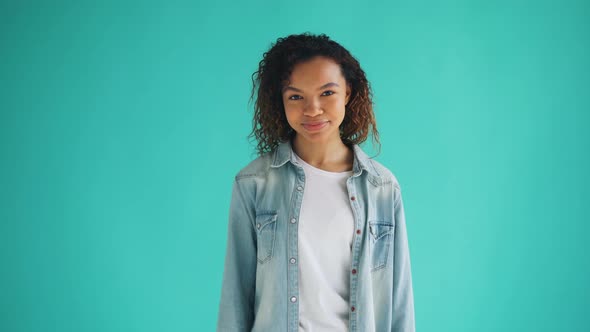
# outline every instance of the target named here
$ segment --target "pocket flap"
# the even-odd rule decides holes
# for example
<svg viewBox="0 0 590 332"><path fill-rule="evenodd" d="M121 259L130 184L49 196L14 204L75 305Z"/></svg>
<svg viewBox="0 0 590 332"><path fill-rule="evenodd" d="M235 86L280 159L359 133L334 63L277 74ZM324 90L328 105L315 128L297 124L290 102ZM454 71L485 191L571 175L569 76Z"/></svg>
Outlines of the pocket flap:
<svg viewBox="0 0 590 332"><path fill-rule="evenodd" d="M277 212L269 211L266 211L262 212L257 212L256 217L256 225L255 225L258 231L262 231L268 225L276 221L278 216Z"/></svg>
<svg viewBox="0 0 590 332"><path fill-rule="evenodd" d="M388 234L392 233L394 226L394 224L390 222L386 221L370 221L369 224L369 230L375 240L377 240L387 234Z"/></svg>

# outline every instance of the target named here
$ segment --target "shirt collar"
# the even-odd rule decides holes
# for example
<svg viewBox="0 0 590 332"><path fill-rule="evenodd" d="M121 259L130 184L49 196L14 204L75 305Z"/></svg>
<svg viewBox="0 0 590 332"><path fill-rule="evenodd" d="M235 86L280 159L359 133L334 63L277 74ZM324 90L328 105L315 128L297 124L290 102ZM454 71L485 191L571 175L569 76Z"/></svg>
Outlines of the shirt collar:
<svg viewBox="0 0 590 332"><path fill-rule="evenodd" d="M359 176L363 170L365 170L374 176L381 177L377 171L364 151L356 143L353 146L354 157L353 166L353 176ZM275 148L272 164L271 162L271 167L279 167L290 161L295 164L295 157L292 149L291 142L288 140L280 143L276 149Z"/></svg>

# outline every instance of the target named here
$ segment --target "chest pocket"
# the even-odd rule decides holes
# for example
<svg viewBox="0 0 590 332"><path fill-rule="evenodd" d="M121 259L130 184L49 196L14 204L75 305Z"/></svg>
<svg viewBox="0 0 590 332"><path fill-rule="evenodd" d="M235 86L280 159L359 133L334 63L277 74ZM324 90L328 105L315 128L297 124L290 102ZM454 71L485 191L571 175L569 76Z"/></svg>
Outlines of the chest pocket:
<svg viewBox="0 0 590 332"><path fill-rule="evenodd" d="M257 259L259 263L264 263L268 261L272 258L275 240L277 213L274 211L261 211L256 213L256 224L255 224L257 236Z"/></svg>
<svg viewBox="0 0 590 332"><path fill-rule="evenodd" d="M372 271L386 267L389 257L390 248L392 245L393 240L394 224L389 221L369 221L370 242L369 243L371 255L371 271Z"/></svg>

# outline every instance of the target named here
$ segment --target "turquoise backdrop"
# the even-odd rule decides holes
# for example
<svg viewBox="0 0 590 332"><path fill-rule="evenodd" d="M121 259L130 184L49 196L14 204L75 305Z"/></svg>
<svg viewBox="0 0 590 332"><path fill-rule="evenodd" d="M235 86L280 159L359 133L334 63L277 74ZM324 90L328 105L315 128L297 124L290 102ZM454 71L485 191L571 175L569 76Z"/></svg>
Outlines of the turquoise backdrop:
<svg viewBox="0 0 590 332"><path fill-rule="evenodd" d="M0 330L8 332L215 331L226 242L227 217L233 175L254 157L254 144L246 139L251 127L250 79L263 53L277 37L307 31L327 34L347 48L361 61L374 90L377 117L383 152L375 158L394 171L403 189L411 252L417 331L590 331L590 279L589 210L590 192L590 1L256 1L167 1L156 2L2 1L0 13ZM366 143L369 154L377 150Z"/></svg>

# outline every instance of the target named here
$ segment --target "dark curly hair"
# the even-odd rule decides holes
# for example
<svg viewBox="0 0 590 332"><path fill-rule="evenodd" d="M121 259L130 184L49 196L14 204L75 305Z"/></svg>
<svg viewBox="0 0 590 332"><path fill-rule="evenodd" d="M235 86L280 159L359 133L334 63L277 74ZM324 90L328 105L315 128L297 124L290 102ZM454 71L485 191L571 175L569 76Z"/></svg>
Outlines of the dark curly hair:
<svg viewBox="0 0 590 332"><path fill-rule="evenodd" d="M366 76L359 63L345 48L324 34L315 35L307 32L278 39L263 56L257 71L252 74L252 90L250 101L257 95L254 109L253 128L248 137L257 139L257 150L259 155L272 151L283 141L291 140L296 133L287 122L282 96L282 87L289 79L295 65L317 56L325 56L330 58L340 65L341 71L346 81L351 86L351 94L348 102L345 107L345 116L340 127L340 135L344 144L350 146L364 142L371 130L373 139L380 147L379 136L373 111L372 91Z"/></svg>

